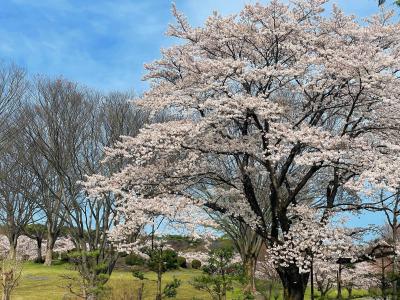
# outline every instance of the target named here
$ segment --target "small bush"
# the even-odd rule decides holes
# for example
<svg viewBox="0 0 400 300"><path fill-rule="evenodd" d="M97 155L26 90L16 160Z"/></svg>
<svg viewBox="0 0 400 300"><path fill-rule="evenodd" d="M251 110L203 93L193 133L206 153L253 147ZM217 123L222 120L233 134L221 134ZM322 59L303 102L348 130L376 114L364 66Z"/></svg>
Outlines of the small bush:
<svg viewBox="0 0 400 300"><path fill-rule="evenodd" d="M196 259L194 259L193 261L192 259L191 265L193 269L200 269L201 265L201 261L200 261Z"/></svg>
<svg viewBox="0 0 400 300"><path fill-rule="evenodd" d="M181 256L178 256L177 261L179 267L183 268L187 268L187 265L186 258Z"/></svg>
<svg viewBox="0 0 400 300"><path fill-rule="evenodd" d="M125 257L125 261L126 265L131 266L143 266L145 263L145 259L140 256L136 254L130 254Z"/></svg>
<svg viewBox="0 0 400 300"><path fill-rule="evenodd" d="M177 294L177 288L181 285L181 281L178 279L174 277L172 282L167 283L164 289L163 294L166 298L175 298Z"/></svg>
<svg viewBox="0 0 400 300"><path fill-rule="evenodd" d="M144 278L144 273L141 271L135 270L137 271L133 271L132 273L133 277L134 277L140 280L144 280L145 276Z"/></svg>
<svg viewBox="0 0 400 300"><path fill-rule="evenodd" d="M163 253L163 261L165 262L165 266L166 270L170 270L177 269L178 267L178 256L176 252L170 249L166 249Z"/></svg>

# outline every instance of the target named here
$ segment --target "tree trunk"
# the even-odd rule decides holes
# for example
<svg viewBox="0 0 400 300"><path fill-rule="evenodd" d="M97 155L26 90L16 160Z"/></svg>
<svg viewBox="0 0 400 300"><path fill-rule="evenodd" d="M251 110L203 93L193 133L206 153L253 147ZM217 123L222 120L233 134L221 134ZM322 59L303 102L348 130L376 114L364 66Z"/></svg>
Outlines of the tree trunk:
<svg viewBox="0 0 400 300"><path fill-rule="evenodd" d="M304 296L308 281L309 273L303 273L305 274L300 273L297 267L292 266L287 268L281 268L277 270L283 285L284 290L283 299L288 300L304 300Z"/></svg>
<svg viewBox="0 0 400 300"><path fill-rule="evenodd" d="M141 281L141 285L139 289L138 290L138 298L136 299L141 300L143 299L143 297L144 283L142 282Z"/></svg>
<svg viewBox="0 0 400 300"><path fill-rule="evenodd" d="M382 257L381 260L381 270L382 274L381 283L382 296L383 300L385 300L387 299L386 288L386 283L385 270L384 257Z"/></svg>
<svg viewBox="0 0 400 300"><path fill-rule="evenodd" d="M16 240L12 240L11 242L10 240L10 247L8 255L8 258L11 260L15 260L17 256L17 242Z"/></svg>
<svg viewBox="0 0 400 300"><path fill-rule="evenodd" d="M348 292L348 299L351 299L352 297L352 288L350 287L347 288Z"/></svg>
<svg viewBox="0 0 400 300"><path fill-rule="evenodd" d="M337 275L337 299L342 299L342 283L341 278L342 266L343 265L339 264L339 267Z"/></svg>
<svg viewBox="0 0 400 300"><path fill-rule="evenodd" d="M55 238L53 234L49 233L48 233L47 237L46 252L44 265L49 266L52 264L53 251L55 242Z"/></svg>
<svg viewBox="0 0 400 300"><path fill-rule="evenodd" d="M244 262L243 263L244 271L247 282L247 283L244 289L245 292L250 292L251 294L255 294L256 292L255 277L256 265L257 261L255 257L253 256L249 256L251 257L246 258Z"/></svg>
<svg viewBox="0 0 400 300"><path fill-rule="evenodd" d="M42 251L42 239L40 238L36 238L37 244L37 262L41 263L43 262Z"/></svg>
<svg viewBox="0 0 400 300"><path fill-rule="evenodd" d="M310 271L311 277L310 279L311 283L311 300L312 300L316 299L314 297L314 275L313 264L314 262L312 257L311 263L311 267Z"/></svg>
<svg viewBox="0 0 400 300"><path fill-rule="evenodd" d="M2 300L10 300L11 298L10 291L8 289L4 289L2 295Z"/></svg>
<svg viewBox="0 0 400 300"><path fill-rule="evenodd" d="M96 295L95 291L97 290L97 287L95 283L94 282L94 278L91 277L84 287L83 286L84 295L84 299L87 300L96 300L99 298L97 293Z"/></svg>
<svg viewBox="0 0 400 300"><path fill-rule="evenodd" d="M157 291L156 300L161 300L162 298L161 286L162 282L162 267L163 267L162 263L162 259L161 257L158 264L157 281Z"/></svg>
<svg viewBox="0 0 400 300"><path fill-rule="evenodd" d="M14 273L12 270L10 271L3 270L2 277L2 283L3 289L2 296L2 300L10 300L11 298L12 285L13 283L14 277Z"/></svg>

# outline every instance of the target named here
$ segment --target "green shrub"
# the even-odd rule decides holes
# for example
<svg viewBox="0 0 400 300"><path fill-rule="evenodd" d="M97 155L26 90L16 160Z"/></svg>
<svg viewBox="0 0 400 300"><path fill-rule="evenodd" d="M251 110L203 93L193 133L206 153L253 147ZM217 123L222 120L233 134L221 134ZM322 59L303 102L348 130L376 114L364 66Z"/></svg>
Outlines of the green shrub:
<svg viewBox="0 0 400 300"><path fill-rule="evenodd" d="M207 291L213 299L225 299L226 292L233 290L233 283L240 273L238 275L238 268L232 264L233 253L233 249L229 247L222 248L214 249L209 253L207 264L203 269L203 275L194 277L191 283L196 289L200 290ZM243 299L250 299L248 296ZM193 266L194 261L192 263Z"/></svg>
<svg viewBox="0 0 400 300"><path fill-rule="evenodd" d="M201 261L200 261L196 259L194 259L193 261L192 259L191 265L193 269L200 269L201 265Z"/></svg>
<svg viewBox="0 0 400 300"><path fill-rule="evenodd" d="M177 288L181 285L181 281L178 279L174 277L172 282L167 283L163 291L163 295L167 298L175 298L177 294Z"/></svg>
<svg viewBox="0 0 400 300"><path fill-rule="evenodd" d="M166 270L178 269L178 257L177 253L173 250L169 249L167 249L163 251L163 260Z"/></svg>
<svg viewBox="0 0 400 300"><path fill-rule="evenodd" d="M187 265L186 258L181 256L178 256L177 259L178 266L182 268L187 268Z"/></svg>
<svg viewBox="0 0 400 300"><path fill-rule="evenodd" d="M144 272L136 270L132 272L133 277L134 277L140 280L144 280L145 279L144 274Z"/></svg>
<svg viewBox="0 0 400 300"><path fill-rule="evenodd" d="M132 254L134 253L130 254L125 257L125 261L126 265L131 266L143 266L145 263L145 259L142 257L136 254Z"/></svg>
<svg viewBox="0 0 400 300"><path fill-rule="evenodd" d="M161 259L162 263L162 272L167 272L165 271L171 270L178 269L178 257L177 253L173 250L169 249L165 249L161 251L159 250L148 251L148 254L150 258L147 262L148 267L153 271L157 272L160 259Z"/></svg>

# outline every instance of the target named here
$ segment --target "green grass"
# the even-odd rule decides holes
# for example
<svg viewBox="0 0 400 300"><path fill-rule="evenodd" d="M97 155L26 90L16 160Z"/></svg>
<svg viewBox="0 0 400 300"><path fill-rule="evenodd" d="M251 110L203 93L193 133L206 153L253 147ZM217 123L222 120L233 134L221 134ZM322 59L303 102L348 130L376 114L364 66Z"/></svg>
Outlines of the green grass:
<svg viewBox="0 0 400 300"><path fill-rule="evenodd" d="M61 276L66 275L77 275L68 264L60 264L47 267L40 264L30 263L25 263L23 269L22 277L19 285L12 294L12 300L40 300L44 299L49 300L76 299L69 294L65 288L67 281ZM174 270L163 274L163 286L175 277L181 280L181 285L178 289L178 295L176 299L183 300L201 299L202 300L212 300L208 293L197 290L190 285L192 278L201 274L201 270L187 269ZM113 272L107 286L111 288L107 298L111 300L122 300L135 299L131 295L136 295L140 284L139 280L133 277L130 272L117 270ZM149 300L155 299L156 289L156 274L152 272L145 273L144 299ZM234 291L228 293L227 298L231 300L241 299L240 285L237 285ZM353 297L360 297L369 294L364 290L353 290ZM329 295L330 299L336 299L336 292L334 289ZM310 299L310 289L307 289L305 299ZM344 299L347 299L347 291L343 290ZM282 290L279 288L280 299L282 299Z"/></svg>
<svg viewBox="0 0 400 300"><path fill-rule="evenodd" d="M62 299L66 293L66 289L64 287L67 281L62 278L62 275L67 274L71 275L75 273L74 271L68 269L66 265L56 265L49 267L39 264L29 263L25 263L23 267L22 276L19 285L12 294L12 299L30 299L34 300L45 299L51 300Z"/></svg>
<svg viewBox="0 0 400 300"><path fill-rule="evenodd" d="M368 296L369 295L367 290L359 290L353 289L352 294L352 298L350 299L354 299ZM259 280L257 283L257 290L265 293L266 289L267 282ZM279 295L278 300L283 300L283 290L280 284L275 283L274 286L273 290L276 289L279 291ZM328 294L326 299L325 300L337 299L337 291L333 288ZM311 290L309 286L306 290L305 294L304 299L311 299ZM344 299L348 299L348 294L347 290L343 287L342 294L342 298ZM320 294L319 293L315 287L314 294L315 299L319 299ZM271 299L274 299L272 293Z"/></svg>
<svg viewBox="0 0 400 300"><path fill-rule="evenodd" d="M69 265L65 264L61 264L48 267L40 264L30 263L25 263L23 269L22 276L19 284L12 295L12 300L51 300L70 299L77 299L70 296L65 287L67 282L62 276L65 275L76 275L77 273L71 269ZM201 274L201 270L185 269L167 272L163 274L163 285L171 280L175 277L181 280L181 285L178 289L178 294L177 299L190 300L194 298L205 300L211 300L211 297L205 292L197 290L190 285L190 282L193 277ZM116 270L112 275L107 285L111 289L111 293L107 298L114 300L134 299L131 294L135 295L140 284L138 279L135 279L130 272ZM145 273L144 299L154 299L156 292L156 274L152 271ZM229 292L228 299L236 299L240 294L240 290L238 286L233 292Z"/></svg>

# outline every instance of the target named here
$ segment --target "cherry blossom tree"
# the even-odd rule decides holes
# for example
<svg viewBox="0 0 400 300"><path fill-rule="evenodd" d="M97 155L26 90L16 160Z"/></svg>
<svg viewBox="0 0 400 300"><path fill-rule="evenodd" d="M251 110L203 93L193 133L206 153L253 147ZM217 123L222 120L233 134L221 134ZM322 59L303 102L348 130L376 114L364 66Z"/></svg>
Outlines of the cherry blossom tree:
<svg viewBox="0 0 400 300"><path fill-rule="evenodd" d="M337 269L337 265L331 261L321 260L316 260L314 264L313 268L316 286L320 294L320 298L325 299L330 291L335 285L336 281Z"/></svg>
<svg viewBox="0 0 400 300"><path fill-rule="evenodd" d="M190 263L194 260L199 260L201 263L201 265L205 265L206 264L209 257L208 253L201 251L191 252L193 251L190 251L186 252L179 252L178 254L186 259L187 263L192 264Z"/></svg>
<svg viewBox="0 0 400 300"><path fill-rule="evenodd" d="M93 176L89 180L94 189L111 192L123 198L132 215L138 210L155 213L187 225L197 219L183 212L203 209L231 216L253 228L269 247L281 247L287 243L286 237L292 233L296 239L289 207L312 203L324 209L321 216L322 221L329 215L329 211L339 205L356 208L361 198L354 195L363 191L363 197L376 188L389 188L398 186L399 174L399 72L400 66L399 25L391 21L392 12L386 12L362 22L344 14L336 5L330 14L323 13L327 0L297 0L287 4L274 0L267 4L248 5L237 15L223 17L216 13L207 19L203 27L192 28L185 17L174 9L177 24L170 27L168 34L181 40L179 44L164 50L160 59L146 66L151 87L140 100L141 106L154 111L167 111L180 117L174 120L147 126L135 138L125 137L112 148L107 150L107 163L123 160L127 162L123 168L111 174ZM284 299L303 299L309 276L309 261L303 257L284 252L283 264L277 264L276 270L284 286ZM261 200L257 196L255 181L262 176L269 187L268 201L271 217L266 220ZM229 177L219 170L218 165L220 161L231 165ZM205 193L204 186L213 191L212 201Z"/></svg>
<svg viewBox="0 0 400 300"><path fill-rule="evenodd" d="M380 283L379 274L374 267L370 262L362 262L357 264L348 266L344 268L342 275L342 280L343 286L347 289L348 293L348 297L351 298L353 289L357 288L360 289L367 289L379 286Z"/></svg>
<svg viewBox="0 0 400 300"><path fill-rule="evenodd" d="M245 289L245 291L254 294L256 293L255 277L259 255L263 245L263 238L250 226L241 220L239 220L234 216L216 211L207 210L210 212L210 216L229 237L231 239L236 250L241 255L244 273L244 277L247 282ZM269 189L268 182L263 176L259 176L255 183L257 196L263 212L266 223L270 223L270 211L268 208L268 199ZM213 202L217 201L221 204L223 202L230 203L235 201L235 198L231 199L228 194L225 199L221 199L221 193L214 194L215 190L214 188L209 188L205 182L203 189L209 196L208 202ZM224 177L228 178L236 172L228 162L219 162L218 165L221 173L224 172Z"/></svg>

